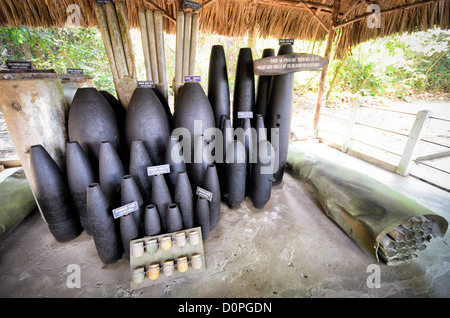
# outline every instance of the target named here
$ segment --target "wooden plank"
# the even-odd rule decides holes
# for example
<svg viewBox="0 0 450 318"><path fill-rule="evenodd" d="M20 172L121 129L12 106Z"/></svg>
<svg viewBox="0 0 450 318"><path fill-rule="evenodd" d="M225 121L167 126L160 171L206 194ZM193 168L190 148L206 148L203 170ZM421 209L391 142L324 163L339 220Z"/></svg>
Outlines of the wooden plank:
<svg viewBox="0 0 450 318"><path fill-rule="evenodd" d="M401 159L398 165L396 172L401 175L405 176L408 175L417 149L417 145L424 133L430 118L433 112L427 110L423 110L418 113L414 124L411 130L409 138L406 145Z"/></svg>
<svg viewBox="0 0 450 318"><path fill-rule="evenodd" d="M416 161L426 161L431 160L448 157L450 156L450 151L443 151L445 152L436 153L431 155L423 156L416 158Z"/></svg>
<svg viewBox="0 0 450 318"><path fill-rule="evenodd" d="M353 128L358 119L358 118L360 114L359 110L362 103L358 100L353 104L350 117L348 121L347 132L346 130L342 147L342 152L347 152L351 145L351 139Z"/></svg>

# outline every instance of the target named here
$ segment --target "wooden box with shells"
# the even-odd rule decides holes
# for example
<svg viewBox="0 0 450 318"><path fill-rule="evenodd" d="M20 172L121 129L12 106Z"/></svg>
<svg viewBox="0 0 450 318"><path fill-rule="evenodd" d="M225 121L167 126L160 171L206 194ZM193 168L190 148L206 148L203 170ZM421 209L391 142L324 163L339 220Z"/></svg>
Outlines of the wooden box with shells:
<svg viewBox="0 0 450 318"><path fill-rule="evenodd" d="M206 266L201 229L201 227L196 227L171 233L167 233L155 236L148 236L130 241L130 289L134 290L161 283L181 277L193 275L200 273L206 270Z"/></svg>

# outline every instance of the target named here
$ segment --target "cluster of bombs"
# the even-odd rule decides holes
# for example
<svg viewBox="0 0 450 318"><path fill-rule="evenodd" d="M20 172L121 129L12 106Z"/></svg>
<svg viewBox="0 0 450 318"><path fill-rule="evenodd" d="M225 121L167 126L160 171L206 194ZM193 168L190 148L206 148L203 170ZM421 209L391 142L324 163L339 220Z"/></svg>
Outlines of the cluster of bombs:
<svg viewBox="0 0 450 318"><path fill-rule="evenodd" d="M389 265L395 265L411 261L418 257L417 253L427 248L427 244L433 237L433 223L425 216L421 215L419 216L415 216L393 229L381 238L378 252Z"/></svg>
<svg viewBox="0 0 450 318"><path fill-rule="evenodd" d="M30 147L30 160L34 193L41 211L53 236L60 242L66 242L75 238L84 230L93 237L100 259L107 264L116 262L124 254L130 258L130 241L140 237L172 232L201 226L203 239L218 225L220 217L220 201L224 201L232 208L237 208L248 194L256 208L263 208L270 198L271 186L282 181L289 139L290 113L292 102L292 74L260 77L256 94L252 54L250 48L242 48L239 53L235 83L232 117L225 55L222 45L212 46L207 96L199 82L186 82L177 93L173 115L159 88L136 88L126 110L110 93L91 88L78 88L69 109L65 170L58 166L42 144ZM137 201L138 209L114 219L111 210ZM163 174L149 175L148 168L169 165L170 169ZM292 45L282 45L278 54L292 54ZM199 188L209 194L209 199L197 193ZM275 54L272 49L264 51L264 57Z"/></svg>

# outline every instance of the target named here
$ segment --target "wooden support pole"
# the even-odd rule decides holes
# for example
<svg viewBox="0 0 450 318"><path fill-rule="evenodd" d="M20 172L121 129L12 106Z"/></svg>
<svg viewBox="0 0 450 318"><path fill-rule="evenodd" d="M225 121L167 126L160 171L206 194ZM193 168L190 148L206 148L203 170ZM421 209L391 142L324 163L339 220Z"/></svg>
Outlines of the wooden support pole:
<svg viewBox="0 0 450 318"><path fill-rule="evenodd" d="M142 45L143 49L144 61L146 72L146 79L148 80L152 80L150 53L149 47L148 36L146 19L145 14L145 10L141 9L138 12L139 24L140 28Z"/></svg>
<svg viewBox="0 0 450 318"><path fill-rule="evenodd" d="M126 61L122 38L120 29L114 4L111 2L107 2L105 5L106 16L113 50L116 67L119 79L121 79L129 76L127 63Z"/></svg>
<svg viewBox="0 0 450 318"><path fill-rule="evenodd" d="M191 75L193 74L189 74L189 70L190 50L190 45L192 21L192 13L188 12L185 12L184 22L184 33L183 54L183 80L186 75Z"/></svg>
<svg viewBox="0 0 450 318"><path fill-rule="evenodd" d="M99 4L95 4L94 9L99 27L102 37L105 48L106 53L108 58L111 70L112 75L114 80L118 79L118 74L115 62L114 54L111 42L106 16L105 10L103 5Z"/></svg>
<svg viewBox="0 0 450 318"><path fill-rule="evenodd" d="M193 14L192 19L191 41L190 45L189 70L189 74L191 75L195 75L195 62L197 45L198 39L199 19L199 15L197 14Z"/></svg>
<svg viewBox="0 0 450 318"><path fill-rule="evenodd" d="M123 46L129 74L130 78L137 78L136 72L135 61L132 43L129 25L128 26L127 15L125 5L123 2L117 2L115 5L117 14L118 22L122 37Z"/></svg>
<svg viewBox="0 0 450 318"><path fill-rule="evenodd" d="M155 31L155 35L157 54L158 72L159 82L163 87L163 93L167 101L168 99L168 87L166 71L165 46L163 23L163 16L161 11L155 11L154 14Z"/></svg>
<svg viewBox="0 0 450 318"><path fill-rule="evenodd" d="M155 83L159 83L158 67L157 60L157 56L156 51L157 53L156 45L155 32L154 15L153 10L147 10L146 13L147 32L148 36L148 40L150 55L151 67L152 75L152 79Z"/></svg>
<svg viewBox="0 0 450 318"><path fill-rule="evenodd" d="M145 0L144 2L150 5L155 9L161 12L162 15L167 18L171 21L175 23L176 23L176 21L168 12L158 5L153 2L154 1L149 0Z"/></svg>
<svg viewBox="0 0 450 318"><path fill-rule="evenodd" d="M325 24L312 10L306 3L302 1L302 2L299 3L313 16L313 18L327 31L325 32L329 32L329 30L327 26ZM320 9L319 7L318 9Z"/></svg>
<svg viewBox="0 0 450 318"><path fill-rule="evenodd" d="M183 75L183 49L184 27L184 11L177 11L176 34L176 53L175 76L173 89L176 97L179 87L181 87L183 83L182 79Z"/></svg>
<svg viewBox="0 0 450 318"><path fill-rule="evenodd" d="M424 133L430 119L432 112L427 110L422 111L418 112L415 122L411 131L401 159L398 165L396 172L401 175L405 176L408 175L417 149L417 145Z"/></svg>
<svg viewBox="0 0 450 318"><path fill-rule="evenodd" d="M322 100L325 90L325 86L327 77L327 73L329 65L328 63L323 69L321 73L320 83L318 95L318 100L316 106L313 124L313 139L317 139L318 135L318 126L321 108L322 106ZM330 60L332 47L334 40L336 32L334 26L337 21L337 16L339 11L340 5L341 0L336 0L334 3L333 12L331 21L331 25L329 30L328 36L324 59Z"/></svg>

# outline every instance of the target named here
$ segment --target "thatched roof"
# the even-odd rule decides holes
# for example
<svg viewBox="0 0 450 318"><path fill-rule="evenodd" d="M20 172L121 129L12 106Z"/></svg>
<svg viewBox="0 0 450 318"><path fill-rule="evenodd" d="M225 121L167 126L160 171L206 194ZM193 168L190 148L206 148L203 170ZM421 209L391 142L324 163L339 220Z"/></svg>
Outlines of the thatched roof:
<svg viewBox="0 0 450 318"><path fill-rule="evenodd" d="M338 51L342 53L350 47L373 38L398 33L425 30L436 25L446 29L450 27L450 0L380 0L373 2L381 8L381 28L368 28L367 17L373 13L366 11L371 2L366 0L315 0L311 1L275 0L195 0L203 5L200 11L200 31L229 36L258 35L263 37L288 38L303 40L324 40L332 26L343 32L338 32ZM78 4L81 10L81 27L92 27L97 25L94 10L95 0L0 0L0 26L60 27L65 25L68 16L67 9L70 4ZM179 0L114 0L126 3L129 26L138 28L138 9L161 9L166 17L164 20L166 33L175 33L176 11L182 8ZM333 7L338 8L335 22L333 23Z"/></svg>

